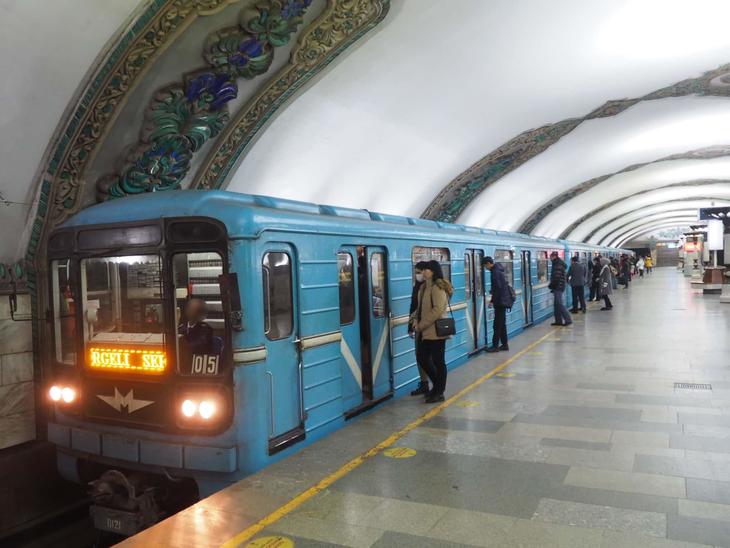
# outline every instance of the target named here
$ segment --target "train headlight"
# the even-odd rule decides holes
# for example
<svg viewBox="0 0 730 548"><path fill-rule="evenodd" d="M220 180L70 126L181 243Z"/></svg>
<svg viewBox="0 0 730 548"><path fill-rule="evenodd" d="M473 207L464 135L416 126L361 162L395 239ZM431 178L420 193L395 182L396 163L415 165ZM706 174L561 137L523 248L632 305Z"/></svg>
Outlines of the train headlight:
<svg viewBox="0 0 730 548"><path fill-rule="evenodd" d="M183 396L179 405L180 418L179 422L181 426L194 427L212 427L218 422L225 408L225 402L224 398L211 393L199 394L188 394Z"/></svg>
<svg viewBox="0 0 730 548"><path fill-rule="evenodd" d="M55 402L59 402L61 400L62 396L62 388L58 386L54 385L49 390L49 396L51 400Z"/></svg>
<svg viewBox="0 0 730 548"><path fill-rule="evenodd" d="M187 399L182 402L181 409L182 413L185 417L190 418L194 417L198 408L197 402Z"/></svg>
<svg viewBox="0 0 730 548"><path fill-rule="evenodd" d="M204 420L208 420L212 418L215 414L216 409L214 401L209 400L202 400L199 406L198 411L200 415Z"/></svg>
<svg viewBox="0 0 730 548"><path fill-rule="evenodd" d="M54 385L50 387L48 393L49 397L52 402L57 403L70 404L76 401L77 397L77 393L75 389L69 386Z"/></svg>
<svg viewBox="0 0 730 548"><path fill-rule="evenodd" d="M61 391L61 397L64 403L72 403L76 398L76 394L75 390L69 387L64 387Z"/></svg>

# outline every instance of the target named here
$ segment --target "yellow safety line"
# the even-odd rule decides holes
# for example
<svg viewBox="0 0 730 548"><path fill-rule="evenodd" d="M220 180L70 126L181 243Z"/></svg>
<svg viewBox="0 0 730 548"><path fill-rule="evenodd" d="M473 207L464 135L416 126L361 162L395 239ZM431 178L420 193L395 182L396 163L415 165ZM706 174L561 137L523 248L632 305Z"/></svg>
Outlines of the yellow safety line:
<svg viewBox="0 0 730 548"><path fill-rule="evenodd" d="M440 404L413 421L375 446L356 457L343 466L254 524L248 527L222 544L221 548L235 548L267 527L285 516L302 504L334 483L358 467L370 458L376 455L393 444L408 433L436 415L481 384L510 365L514 361L553 335L559 329L554 329L549 332L523 349Z"/></svg>

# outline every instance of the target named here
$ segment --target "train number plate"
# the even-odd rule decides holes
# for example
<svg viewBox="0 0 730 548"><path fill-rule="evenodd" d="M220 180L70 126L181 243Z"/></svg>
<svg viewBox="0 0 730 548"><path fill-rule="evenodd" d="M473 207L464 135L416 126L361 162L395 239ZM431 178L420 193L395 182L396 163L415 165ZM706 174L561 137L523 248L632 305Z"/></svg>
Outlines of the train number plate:
<svg viewBox="0 0 730 548"><path fill-rule="evenodd" d="M193 354L192 358L191 373L194 375L218 375L220 356L216 355L202 354Z"/></svg>

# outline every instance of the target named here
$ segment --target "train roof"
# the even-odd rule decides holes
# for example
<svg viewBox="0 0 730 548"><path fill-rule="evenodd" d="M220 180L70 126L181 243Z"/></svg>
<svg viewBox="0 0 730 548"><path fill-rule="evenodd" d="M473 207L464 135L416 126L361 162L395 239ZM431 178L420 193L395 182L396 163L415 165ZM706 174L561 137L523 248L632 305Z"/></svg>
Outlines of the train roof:
<svg viewBox="0 0 730 548"><path fill-rule="evenodd" d="M605 247L538 236L468 226L418 218L373 212L367 210L309 203L286 199L217 190L179 190L133 196L118 200L112 200L84 209L63 224L62 228L90 225L152 220L169 217L184 217L188 216L213 217L224 223L231 237L255 237L265 228L272 226L284 228L283 224L308 225L322 224L329 227L339 226L343 228L362 223L374 223L388 225L390 230L412 234L425 231L420 229L442 229L456 236L459 232L499 237L516 241L528 241L544 245L564 244L601 249ZM340 223L344 220L348 221L344 226Z"/></svg>

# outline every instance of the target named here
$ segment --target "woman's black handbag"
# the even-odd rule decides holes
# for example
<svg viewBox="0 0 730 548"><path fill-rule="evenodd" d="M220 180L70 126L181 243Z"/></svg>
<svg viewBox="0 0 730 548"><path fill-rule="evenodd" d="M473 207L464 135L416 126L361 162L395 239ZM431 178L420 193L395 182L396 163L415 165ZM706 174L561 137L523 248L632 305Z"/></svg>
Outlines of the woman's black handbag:
<svg viewBox="0 0 730 548"><path fill-rule="evenodd" d="M450 299L448 299L448 305L451 318L440 318L435 321L435 329L437 337L450 337L455 335L456 333L455 321L453 315L450 304ZM433 298L432 300L432 307L433 305Z"/></svg>

